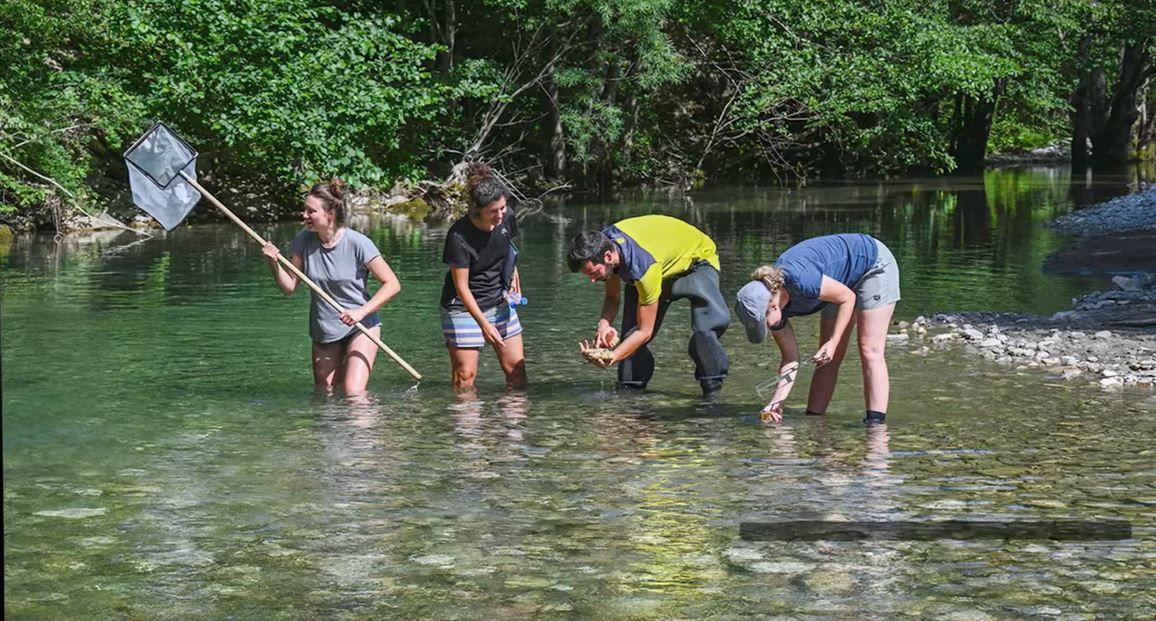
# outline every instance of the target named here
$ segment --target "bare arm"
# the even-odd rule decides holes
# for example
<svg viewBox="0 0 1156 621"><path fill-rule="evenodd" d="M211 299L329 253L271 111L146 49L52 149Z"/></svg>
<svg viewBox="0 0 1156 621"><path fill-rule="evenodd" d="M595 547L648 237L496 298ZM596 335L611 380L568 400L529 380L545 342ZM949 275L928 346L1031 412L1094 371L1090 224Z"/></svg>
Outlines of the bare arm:
<svg viewBox="0 0 1156 621"><path fill-rule="evenodd" d="M636 328L618 347L613 350L613 356L608 364L616 363L628 357L650 340L653 335L658 312L658 301L648 304L638 304L636 316L637 320Z"/></svg>
<svg viewBox="0 0 1156 621"><path fill-rule="evenodd" d="M814 357L817 364L822 365L833 359L837 348L850 326L854 314L856 297L854 292L841 283L825 275L822 278L819 299L825 302L837 304L837 313L833 332L831 338L820 346Z"/></svg>
<svg viewBox="0 0 1156 621"><path fill-rule="evenodd" d="M797 341L790 323L786 322L783 328L771 333L780 352L781 360L778 372L783 376L779 383L771 400L762 411L775 421L781 420L782 406L791 391L797 378L797 370L799 366L799 353L797 347Z"/></svg>
<svg viewBox="0 0 1156 621"><path fill-rule="evenodd" d="M262 249L262 252L269 261L272 273L278 286L286 296L293 293L298 282L298 277L282 267L278 260L280 253L276 245L269 241ZM299 255L293 254L290 260L293 265L299 270L303 270L303 262Z"/></svg>
<svg viewBox="0 0 1156 621"><path fill-rule="evenodd" d="M595 345L601 347L608 347L611 340L617 337L618 333L611 325L616 316L620 298L621 279L613 274L604 282L604 298L599 321L596 328Z"/></svg>
<svg viewBox="0 0 1156 621"><path fill-rule="evenodd" d="M353 325L380 308L400 291L400 283L388 263L379 255L367 263L367 267L379 282L380 286L374 295L363 305L357 309L347 310L341 316L342 321L348 325Z"/></svg>

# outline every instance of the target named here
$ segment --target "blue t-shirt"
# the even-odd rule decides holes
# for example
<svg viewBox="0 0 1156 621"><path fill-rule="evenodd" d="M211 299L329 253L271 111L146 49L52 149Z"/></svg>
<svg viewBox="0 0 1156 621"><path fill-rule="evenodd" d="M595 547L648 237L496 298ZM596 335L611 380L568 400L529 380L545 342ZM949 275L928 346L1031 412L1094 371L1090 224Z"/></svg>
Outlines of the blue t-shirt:
<svg viewBox="0 0 1156 621"><path fill-rule="evenodd" d="M827 304L819 300L822 279L824 275L851 288L873 267L878 257L878 247L875 238L865 234L835 234L808 239L789 248L776 260L775 265L784 271L784 287L790 295L789 303L784 309L784 317L812 314L823 308Z"/></svg>
<svg viewBox="0 0 1156 621"><path fill-rule="evenodd" d="M371 297L368 287L368 263L381 254L372 241L359 232L346 228L335 247L327 249L323 246L317 233L307 229L298 233L291 242L291 253L302 258L304 273L344 308L355 309L365 304ZM340 340L356 329L341 322L339 313L315 293L311 292L310 319L310 334L313 342L326 343Z"/></svg>

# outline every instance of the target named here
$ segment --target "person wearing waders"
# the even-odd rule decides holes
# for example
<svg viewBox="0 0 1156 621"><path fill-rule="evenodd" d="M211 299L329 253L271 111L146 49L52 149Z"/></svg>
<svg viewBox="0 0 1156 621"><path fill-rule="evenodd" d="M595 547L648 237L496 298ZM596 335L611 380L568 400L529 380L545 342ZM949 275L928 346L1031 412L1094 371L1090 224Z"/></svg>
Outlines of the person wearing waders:
<svg viewBox="0 0 1156 621"><path fill-rule="evenodd" d="M618 388L645 388L653 375L655 362L648 345L660 328L670 303L683 298L690 302L692 335L688 344L688 352L695 364L695 375L706 398L713 398L719 392L728 373L728 359L720 341L730 322L729 311L719 286L720 266L715 244L711 238L690 224L665 215L648 215L621 220L600 231L586 231L573 238L568 251L568 266L572 272L581 272L593 282L604 282L604 295L601 315L597 323L593 347L610 348L620 335L612 326L621 300L624 306L621 326L622 340L608 357L591 361L601 367L617 364Z"/></svg>
<svg viewBox="0 0 1156 621"><path fill-rule="evenodd" d="M735 310L751 343L761 343L771 331L781 357L779 372L783 375L771 400L762 411L764 419L781 421L783 405L793 386L800 358L796 338L788 318L821 312L819 349L812 359L817 365L810 388L806 414L825 415L833 394L840 365L846 352L852 325L858 329L857 342L862 368L866 414L863 422L869 426L884 423L889 400L889 375L884 353L887 332L896 303L900 298L898 265L892 253L883 243L866 234L835 234L805 240L789 248L772 264L757 268L737 294Z"/></svg>

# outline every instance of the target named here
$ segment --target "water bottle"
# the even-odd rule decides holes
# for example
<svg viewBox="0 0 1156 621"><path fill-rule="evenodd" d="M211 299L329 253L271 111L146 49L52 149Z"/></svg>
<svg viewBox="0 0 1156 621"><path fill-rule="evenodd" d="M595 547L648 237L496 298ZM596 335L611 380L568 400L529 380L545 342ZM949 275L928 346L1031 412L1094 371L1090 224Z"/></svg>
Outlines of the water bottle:
<svg viewBox="0 0 1156 621"><path fill-rule="evenodd" d="M514 308L518 306L528 304L528 299L518 293L511 290L507 294L507 301L510 307Z"/></svg>

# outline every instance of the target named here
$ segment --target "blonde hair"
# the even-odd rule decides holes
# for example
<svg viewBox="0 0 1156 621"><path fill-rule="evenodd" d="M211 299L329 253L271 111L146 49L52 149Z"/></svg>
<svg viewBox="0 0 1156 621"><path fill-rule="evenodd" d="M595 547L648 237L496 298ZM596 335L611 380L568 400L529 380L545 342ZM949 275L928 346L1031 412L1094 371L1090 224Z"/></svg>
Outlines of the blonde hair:
<svg viewBox="0 0 1156 621"><path fill-rule="evenodd" d="M771 265L763 265L754 270L751 274L750 278L754 281L759 281L773 294L779 290L782 286L784 281L783 271L778 267Z"/></svg>

